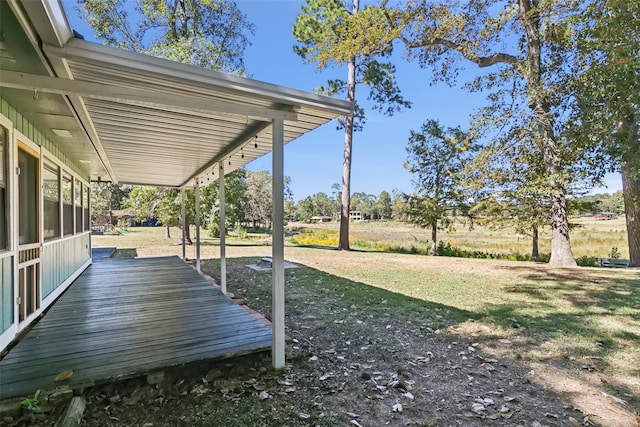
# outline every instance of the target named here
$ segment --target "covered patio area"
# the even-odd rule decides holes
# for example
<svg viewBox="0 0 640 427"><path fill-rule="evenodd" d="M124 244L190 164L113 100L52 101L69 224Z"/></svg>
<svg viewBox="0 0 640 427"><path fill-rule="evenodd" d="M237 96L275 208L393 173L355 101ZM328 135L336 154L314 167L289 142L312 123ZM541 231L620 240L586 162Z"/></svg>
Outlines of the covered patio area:
<svg viewBox="0 0 640 427"><path fill-rule="evenodd" d="M224 358L269 349L272 342L271 330L236 304L191 267L177 257L123 259L103 258L94 255L94 263L77 279L34 327L0 362L0 400L13 397L31 395L37 390L46 390L65 385L76 388L118 378L142 375L168 367L204 360ZM56 376L66 370L74 372L68 380L55 382Z"/></svg>

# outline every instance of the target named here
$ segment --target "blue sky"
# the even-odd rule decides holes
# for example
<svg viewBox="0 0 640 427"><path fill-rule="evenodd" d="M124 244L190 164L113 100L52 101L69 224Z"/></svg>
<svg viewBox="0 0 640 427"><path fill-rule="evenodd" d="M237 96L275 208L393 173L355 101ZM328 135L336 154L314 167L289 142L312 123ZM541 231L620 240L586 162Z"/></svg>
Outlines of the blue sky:
<svg viewBox="0 0 640 427"><path fill-rule="evenodd" d="M402 59L400 48L393 59L397 67L397 78L405 98L412 102L412 108L390 117L367 111L368 119L363 131L354 134L351 192L364 192L377 195L384 190L391 192L394 188L404 192L412 192L411 176L402 165L406 159L406 146L411 128L416 130L428 119L437 119L444 125L466 127L471 113L484 102L484 95L467 93L464 89L442 85L430 86L430 72ZM248 75L255 79L307 91L324 84L331 78L346 79L346 68L332 68L318 73L312 64L305 65L292 49L295 41L292 35L292 27L304 1L296 0L237 0L238 6L256 26L256 32L244 58ZM341 182L344 139L344 132L337 130L333 121L285 146L285 174L291 178L291 188L296 201L321 191L331 195L331 184ZM76 0L63 0L71 26L88 40L97 41L90 26L84 23L73 8ZM614 174L606 177L608 189L593 189L593 192L612 192L621 188L620 175ZM266 156L248 165L249 170L271 170L271 156ZM472 77L477 70L471 67L459 78L460 83ZM367 95L365 87L359 87L359 99L364 100Z"/></svg>

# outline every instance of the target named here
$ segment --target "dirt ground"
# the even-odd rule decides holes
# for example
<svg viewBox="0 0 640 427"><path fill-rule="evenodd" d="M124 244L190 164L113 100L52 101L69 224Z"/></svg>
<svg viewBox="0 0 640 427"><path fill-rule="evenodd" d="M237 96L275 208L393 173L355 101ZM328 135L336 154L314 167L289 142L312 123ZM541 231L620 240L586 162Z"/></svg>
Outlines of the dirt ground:
<svg viewBox="0 0 640 427"><path fill-rule="evenodd" d="M86 426L187 426L196 425L229 426L261 425L268 426L385 426L564 426L593 425L588 414L581 413L559 397L536 382L536 374L508 360L498 360L484 353L478 342L445 332L447 324L434 325L423 320L419 313L394 306L392 300L355 301L329 285L323 286L321 276L315 276L313 268L287 271L287 334L291 340L287 349L287 368L282 372L270 371L268 354L248 356L210 364L195 365L168 373L163 383L151 387L139 378L86 391L88 401L84 421ZM253 272L240 265L229 265L229 290L253 308L270 318L269 273ZM216 264L205 261L204 270L215 275ZM300 282L309 283L314 280L317 286L295 286ZM373 316L371 304L378 304Z"/></svg>
<svg viewBox="0 0 640 427"><path fill-rule="evenodd" d="M613 397L602 395L598 386L558 376L552 365L563 360L533 364L507 353L511 343L504 342L500 350L490 346L480 330L462 329L446 305L406 302L406 296L375 288L365 290L344 277L343 269L354 270L364 262L356 252L347 254L328 251L321 260L316 252L287 248L286 259L308 266L286 271L287 367L279 373L271 370L269 353L249 355L215 362L194 364L165 371L165 379L157 384L149 385L144 378L132 379L83 390L87 401L83 425L90 426L409 426L600 426L630 427L639 426L638 409L614 402ZM238 300L270 319L271 273L250 271L243 264L270 253L269 247L228 247L228 287ZM413 267L416 258L401 255L369 254L366 262L409 263L403 267ZM178 253L179 247L141 247L127 256L154 256ZM415 268L415 275L444 268L441 260L419 257L421 268ZM219 266L216 261L204 260L202 269L214 278L219 275ZM217 248L204 247L203 258L216 259ZM33 425L54 425L56 418L45 416ZM466 260L450 259L448 268L460 269ZM594 381L607 381L594 373Z"/></svg>

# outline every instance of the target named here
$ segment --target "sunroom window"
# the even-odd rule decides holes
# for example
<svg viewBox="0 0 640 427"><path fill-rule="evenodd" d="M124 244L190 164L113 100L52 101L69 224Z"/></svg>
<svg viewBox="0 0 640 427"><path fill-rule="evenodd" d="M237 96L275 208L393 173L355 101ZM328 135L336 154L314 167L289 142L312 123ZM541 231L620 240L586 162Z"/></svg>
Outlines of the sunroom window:
<svg viewBox="0 0 640 427"><path fill-rule="evenodd" d="M0 251L7 249L8 243L8 224L9 218L7 214L8 206L7 175L8 165L8 130L0 125Z"/></svg>
<svg viewBox="0 0 640 427"><path fill-rule="evenodd" d="M44 211L44 239L48 240L60 237L60 174L59 167L46 159L45 158L43 170L43 189Z"/></svg>
<svg viewBox="0 0 640 427"><path fill-rule="evenodd" d="M64 173L62 183L63 218L63 231L65 236L73 234L74 230L73 216L72 183L72 178Z"/></svg>

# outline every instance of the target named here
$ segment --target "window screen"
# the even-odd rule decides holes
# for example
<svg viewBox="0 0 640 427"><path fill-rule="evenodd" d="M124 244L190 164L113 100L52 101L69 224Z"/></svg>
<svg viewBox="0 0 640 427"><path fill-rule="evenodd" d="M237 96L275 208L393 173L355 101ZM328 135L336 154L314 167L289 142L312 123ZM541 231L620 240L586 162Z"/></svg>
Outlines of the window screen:
<svg viewBox="0 0 640 427"><path fill-rule="evenodd" d="M9 219L7 214L8 204L7 177L8 149L8 130L0 125L0 250L4 250L7 249L8 243L8 221Z"/></svg>
<svg viewBox="0 0 640 427"><path fill-rule="evenodd" d="M90 217L90 208L89 210L90 202L89 204L90 198L90 190L89 186L85 186L84 198L83 202L84 216L84 230L88 232L91 228Z"/></svg>
<svg viewBox="0 0 640 427"><path fill-rule="evenodd" d="M74 231L73 212L72 187L72 178L66 174L63 175L62 186L63 215L63 229L64 235L72 235Z"/></svg>
<svg viewBox="0 0 640 427"><path fill-rule="evenodd" d="M19 244L29 244L38 242L38 230L39 208L38 204L39 194L38 189L39 163L39 159L23 149L18 149L18 166L20 172L18 178L19 185L18 194L19 216Z"/></svg>
<svg viewBox="0 0 640 427"><path fill-rule="evenodd" d="M83 222L82 199L82 183L76 179L74 186L74 202L76 214L75 217L76 224L75 228L77 234L83 231Z"/></svg>
<svg viewBox="0 0 640 427"><path fill-rule="evenodd" d="M45 159L43 170L43 189L44 211L44 239L48 240L60 237L60 184L59 180L60 174L58 166Z"/></svg>

